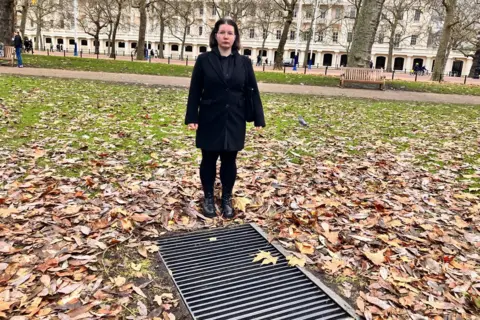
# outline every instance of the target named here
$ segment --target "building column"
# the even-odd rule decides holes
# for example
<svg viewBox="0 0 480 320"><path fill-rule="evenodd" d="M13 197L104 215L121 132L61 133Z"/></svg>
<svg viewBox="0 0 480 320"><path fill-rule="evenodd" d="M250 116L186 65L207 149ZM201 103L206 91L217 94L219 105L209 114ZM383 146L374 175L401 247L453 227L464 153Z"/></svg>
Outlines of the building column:
<svg viewBox="0 0 480 320"><path fill-rule="evenodd" d="M412 68L413 61L412 56L407 56L406 63L405 61L404 69L408 70L407 71L407 72L411 72L410 71Z"/></svg>
<svg viewBox="0 0 480 320"><path fill-rule="evenodd" d="M425 68L431 72L431 70L429 69L432 63L432 57L427 57L424 64Z"/></svg>
<svg viewBox="0 0 480 320"><path fill-rule="evenodd" d="M448 74L447 75L452 71L453 62L453 58L448 58L448 59L445 66L444 74Z"/></svg>
<svg viewBox="0 0 480 320"><path fill-rule="evenodd" d="M124 41L125 45L124 52L125 50L125 56L130 54L130 42L126 40Z"/></svg>
<svg viewBox="0 0 480 320"><path fill-rule="evenodd" d="M472 57L468 57L466 62L464 66L464 70L463 73L464 75L468 75L469 74L473 63L473 59Z"/></svg>
<svg viewBox="0 0 480 320"><path fill-rule="evenodd" d="M333 52L335 53L332 53L332 68L337 68L338 64L339 64L337 60L338 56L337 52Z"/></svg>

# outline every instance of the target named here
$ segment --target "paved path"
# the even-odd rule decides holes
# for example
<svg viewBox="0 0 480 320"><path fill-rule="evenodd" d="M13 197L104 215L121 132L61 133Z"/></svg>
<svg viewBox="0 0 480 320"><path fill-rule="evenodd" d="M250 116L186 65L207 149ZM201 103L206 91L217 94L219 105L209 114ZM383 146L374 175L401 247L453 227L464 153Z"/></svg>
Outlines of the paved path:
<svg viewBox="0 0 480 320"><path fill-rule="evenodd" d="M260 83L259 88L261 92L295 94L307 94L325 96L339 96L357 98L364 98L384 100L409 101L461 104L480 105L480 97L474 96L417 92L394 91L390 90L385 91L362 89L353 89L333 87L308 86L265 83ZM52 69L0 67L0 74L10 74L30 76L43 76L59 78L83 79L122 83L133 83L137 84L167 86L187 88L190 82L190 78L145 75L79 71Z"/></svg>
<svg viewBox="0 0 480 320"><path fill-rule="evenodd" d="M307 69L305 74L320 75L339 76L342 72L341 70L330 67L325 71L325 67L317 64L313 66L311 70ZM158 63L180 65L186 65L193 66L195 63L194 58L190 57L190 61L182 61L176 58L172 60L155 58L151 59L151 63ZM415 81L415 76L403 71L396 71L393 78L397 80ZM451 83L464 84L465 79L464 76L458 77L444 76L444 82ZM255 71L279 72L283 73L284 71L274 70L271 61L270 65L266 65L264 70L263 66L257 66L253 65ZM120 51L117 56L117 60L127 61L131 61L131 58L129 54L124 55L123 51ZM299 74L304 74L304 68L300 67L297 71L293 71L291 66L285 69L286 73ZM466 83L470 85L480 85L480 79L467 78ZM419 76L416 81L423 82L430 81L430 75ZM97 55L85 53L81 54L85 58L97 59ZM113 60L107 55L103 54L99 54L98 59ZM64 53L62 52L50 52L49 55L63 57ZM47 55L47 51L35 51L35 55ZM392 79L392 74L385 71L386 79ZM67 57L73 57L73 52L71 51L65 53ZM142 61L132 60L138 63L148 63L148 61Z"/></svg>

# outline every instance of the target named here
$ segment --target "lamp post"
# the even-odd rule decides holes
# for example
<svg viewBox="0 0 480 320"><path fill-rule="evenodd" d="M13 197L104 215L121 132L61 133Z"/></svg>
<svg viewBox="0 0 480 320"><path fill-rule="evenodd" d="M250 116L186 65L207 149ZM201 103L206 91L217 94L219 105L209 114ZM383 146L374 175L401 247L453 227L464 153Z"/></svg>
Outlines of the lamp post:
<svg viewBox="0 0 480 320"><path fill-rule="evenodd" d="M73 0L74 10L74 56L78 56L78 47L77 30L78 10L78 0Z"/></svg>

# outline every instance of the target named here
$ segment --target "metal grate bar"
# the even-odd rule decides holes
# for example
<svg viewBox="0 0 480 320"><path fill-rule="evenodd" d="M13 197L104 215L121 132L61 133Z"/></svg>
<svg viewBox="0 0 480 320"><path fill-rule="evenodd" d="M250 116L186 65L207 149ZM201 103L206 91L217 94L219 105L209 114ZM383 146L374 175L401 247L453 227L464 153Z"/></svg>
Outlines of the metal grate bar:
<svg viewBox="0 0 480 320"><path fill-rule="evenodd" d="M192 315L195 320L294 320L347 319L356 318L354 310L303 268L288 266L282 248L269 243L264 233L254 224L224 229L215 229L159 238L160 254ZM267 251L279 259L276 264L262 265L251 261L260 250Z"/></svg>

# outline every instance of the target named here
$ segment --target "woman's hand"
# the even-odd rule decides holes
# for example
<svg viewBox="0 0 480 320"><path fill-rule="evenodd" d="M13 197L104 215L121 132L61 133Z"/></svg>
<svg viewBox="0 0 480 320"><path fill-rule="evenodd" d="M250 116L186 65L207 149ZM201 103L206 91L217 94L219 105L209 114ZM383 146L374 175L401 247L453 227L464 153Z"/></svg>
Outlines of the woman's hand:
<svg viewBox="0 0 480 320"><path fill-rule="evenodd" d="M192 123L188 124L188 129L191 130L197 130L198 128L198 124L196 123Z"/></svg>

